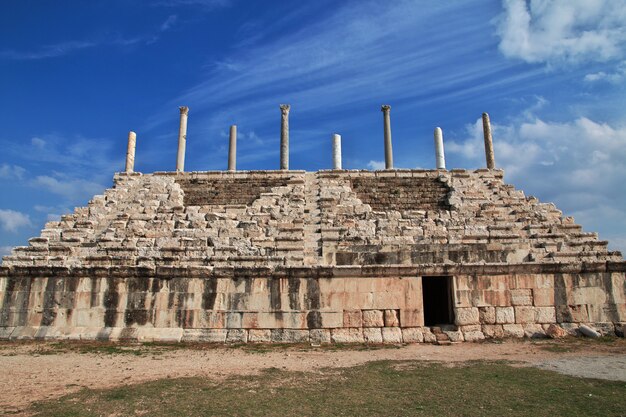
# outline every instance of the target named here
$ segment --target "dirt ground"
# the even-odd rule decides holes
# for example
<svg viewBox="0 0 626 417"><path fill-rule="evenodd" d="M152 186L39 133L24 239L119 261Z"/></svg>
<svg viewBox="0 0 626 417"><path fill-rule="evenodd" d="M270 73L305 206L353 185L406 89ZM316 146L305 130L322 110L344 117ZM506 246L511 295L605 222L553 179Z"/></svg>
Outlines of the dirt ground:
<svg viewBox="0 0 626 417"><path fill-rule="evenodd" d="M563 341L550 340L542 341L512 340L496 343L463 343L444 346L426 344L373 348L361 346L347 347L274 346L236 347L208 345L180 346L142 346L101 344L33 342L24 343L0 342L0 413L19 413L32 402L57 397L77 391L84 387L95 389L131 384L164 378L203 376L219 379L234 375L253 374L270 367L293 371L323 372L324 368L350 367L377 360L417 360L446 362L451 363L476 360L504 360L514 362L520 366L533 366L577 376L626 381L626 341L619 339L596 341L570 338Z"/></svg>

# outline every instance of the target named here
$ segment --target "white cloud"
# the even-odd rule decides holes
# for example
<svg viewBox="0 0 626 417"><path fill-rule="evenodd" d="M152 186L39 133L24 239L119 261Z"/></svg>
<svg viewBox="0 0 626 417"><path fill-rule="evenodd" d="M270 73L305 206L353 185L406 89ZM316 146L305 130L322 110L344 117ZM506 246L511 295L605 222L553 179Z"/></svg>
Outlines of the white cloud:
<svg viewBox="0 0 626 417"><path fill-rule="evenodd" d="M42 176L37 176L31 183L31 185L42 188L49 192L65 197L68 202L78 202L87 200L92 196L101 192L105 188L103 185L96 182L82 179L72 178L58 178L44 175Z"/></svg>
<svg viewBox="0 0 626 417"><path fill-rule="evenodd" d="M0 167L0 178L11 179L22 179L26 170L21 167L16 165L2 164Z"/></svg>
<svg viewBox="0 0 626 417"><path fill-rule="evenodd" d="M3 257L11 254L12 248L11 246L0 246L0 261L1 263L1 258Z"/></svg>
<svg viewBox="0 0 626 417"><path fill-rule="evenodd" d="M166 31L170 29L177 21L179 16L175 15L171 15L167 17L167 19L161 24L160 29L162 31Z"/></svg>
<svg viewBox="0 0 626 417"><path fill-rule="evenodd" d="M610 72L608 73L603 71L592 73L586 75L583 80L590 83L603 81L608 82L612 84L618 84L623 81L626 77L626 60L618 66L614 72Z"/></svg>
<svg viewBox="0 0 626 417"><path fill-rule="evenodd" d="M527 193L538 196L543 202L555 202L565 215L573 215L586 230L599 232L601 238L609 240L613 248L619 248L626 254L626 245L620 245L626 238L626 194L621 192L626 179L626 125L616 126L582 117L564 122L545 121L536 116L523 113L522 117L507 124L492 123L496 164L505 170L506 180ZM476 167L485 165L482 123L480 119L466 127L466 136L464 140L447 141L446 153L459 155Z"/></svg>
<svg viewBox="0 0 626 417"><path fill-rule="evenodd" d="M606 62L624 57L626 46L626 2L613 0L530 0L530 2L518 0L503 0L503 13L497 20L497 32L500 38L499 50L507 57L518 58L530 63L565 64L588 62Z"/></svg>
<svg viewBox="0 0 626 417"><path fill-rule="evenodd" d="M22 227L31 226L31 221L28 215L20 212L8 209L0 209L0 226L4 230L11 232L15 232Z"/></svg>
<svg viewBox="0 0 626 417"><path fill-rule="evenodd" d="M384 170L385 168L385 163L384 161L380 161L370 160L366 166L372 170Z"/></svg>

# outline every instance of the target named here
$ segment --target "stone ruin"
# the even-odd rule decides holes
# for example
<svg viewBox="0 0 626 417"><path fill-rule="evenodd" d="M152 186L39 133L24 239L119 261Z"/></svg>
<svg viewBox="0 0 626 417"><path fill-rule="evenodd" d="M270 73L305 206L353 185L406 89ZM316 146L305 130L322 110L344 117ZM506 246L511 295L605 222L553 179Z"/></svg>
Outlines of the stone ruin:
<svg viewBox="0 0 626 417"><path fill-rule="evenodd" d="M232 127L228 171L184 172L187 108L182 108L177 172L133 173L136 135L130 133L126 172L114 175L114 186L59 221L47 223L40 236L29 240L29 246L15 248L0 266L0 339L72 339L229 342L378 343L467 341L507 337L541 337L555 329L575 335L583 324L603 334L620 334L626 318L626 263L619 252L610 252L596 234L585 232L552 204L544 204L503 182L503 172L495 168L488 116L484 115L487 170L445 169L441 129L435 129L436 170L393 169L388 106L384 106L386 171L341 170L340 137L333 135L334 169L314 172L288 170L288 106L282 106L281 171L235 171L236 128Z"/></svg>

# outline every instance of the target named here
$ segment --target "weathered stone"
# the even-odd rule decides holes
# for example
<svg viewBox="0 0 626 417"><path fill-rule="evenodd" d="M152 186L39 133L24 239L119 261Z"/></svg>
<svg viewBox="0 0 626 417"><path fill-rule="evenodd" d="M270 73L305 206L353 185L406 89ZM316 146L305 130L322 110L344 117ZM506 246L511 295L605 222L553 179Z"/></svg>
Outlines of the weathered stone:
<svg viewBox="0 0 626 417"><path fill-rule="evenodd" d="M480 341L485 339L485 335L480 331L467 331L462 333L465 341L470 342Z"/></svg>
<svg viewBox="0 0 626 417"><path fill-rule="evenodd" d="M503 338L504 336L504 331L502 325L489 325L485 324L487 325L482 325L482 331L485 337L485 338L492 339L496 339Z"/></svg>
<svg viewBox="0 0 626 417"><path fill-rule="evenodd" d="M515 323L525 324L534 323L536 322L535 313L535 308L528 306L523 306L514 308L515 312Z"/></svg>
<svg viewBox="0 0 626 417"><path fill-rule="evenodd" d="M248 340L248 331L243 329L229 329L227 333L226 340L227 343L246 343Z"/></svg>
<svg viewBox="0 0 626 417"><path fill-rule="evenodd" d="M363 327L363 315L361 310L344 310L343 315L343 327L354 328Z"/></svg>
<svg viewBox="0 0 626 417"><path fill-rule="evenodd" d="M579 328L580 332L585 336L592 338L598 338L602 335L594 329L586 325L580 325Z"/></svg>
<svg viewBox="0 0 626 417"><path fill-rule="evenodd" d="M496 322L496 318L495 307L488 306L486 307L479 307L479 319L480 323L487 324L495 324Z"/></svg>
<svg viewBox="0 0 626 417"><path fill-rule="evenodd" d="M496 324L510 324L515 323L515 312L513 307L496 307Z"/></svg>
<svg viewBox="0 0 626 417"><path fill-rule="evenodd" d="M478 308L473 307L471 308L457 308L455 311L455 321L457 325L461 326L465 325L478 324L480 323L480 319L479 312Z"/></svg>
<svg viewBox="0 0 626 417"><path fill-rule="evenodd" d="M327 329L312 329L309 336L311 344L326 344L331 343L331 331Z"/></svg>
<svg viewBox="0 0 626 417"><path fill-rule="evenodd" d="M503 324L502 327L503 327L504 337L515 337L520 338L524 337L525 333L522 325L520 324Z"/></svg>
<svg viewBox="0 0 626 417"><path fill-rule="evenodd" d="M288 343L309 343L309 330L280 329L271 329L271 342Z"/></svg>
<svg viewBox="0 0 626 417"><path fill-rule="evenodd" d="M381 330L381 328L364 328L363 331L363 337L365 342L368 343L383 343L383 338Z"/></svg>
<svg viewBox="0 0 626 417"><path fill-rule="evenodd" d="M364 341L363 333L361 329L345 328L341 329L331 329L331 340L335 343L363 343Z"/></svg>
<svg viewBox="0 0 626 417"><path fill-rule="evenodd" d="M249 329L248 332L248 341L252 343L268 343L272 341L271 334L271 330L267 329Z"/></svg>
<svg viewBox="0 0 626 417"><path fill-rule="evenodd" d="M384 343L402 343L402 333L400 328L396 327L383 327L382 330L382 337Z"/></svg>
<svg viewBox="0 0 626 417"><path fill-rule="evenodd" d="M363 320L363 327L383 327L384 325L383 311L379 310L363 310L362 314Z"/></svg>
<svg viewBox="0 0 626 417"><path fill-rule="evenodd" d="M556 316L555 307L535 307L535 317L537 323L556 323Z"/></svg>
<svg viewBox="0 0 626 417"><path fill-rule="evenodd" d="M528 338L543 338L547 337L544 330L540 324L524 324L523 326L524 332L524 336Z"/></svg>
<svg viewBox="0 0 626 417"><path fill-rule="evenodd" d="M411 327L413 328L402 328L402 336L404 343L422 343L424 340L424 334L421 328Z"/></svg>
<svg viewBox="0 0 626 417"><path fill-rule="evenodd" d="M399 327L400 323L398 315L398 312L395 310L385 310L384 313L384 326L387 327Z"/></svg>
<svg viewBox="0 0 626 417"><path fill-rule="evenodd" d="M559 325L555 324L550 324L546 330L545 329L545 334L549 337L554 339L558 338L562 338L566 336L567 336L568 333L562 328Z"/></svg>

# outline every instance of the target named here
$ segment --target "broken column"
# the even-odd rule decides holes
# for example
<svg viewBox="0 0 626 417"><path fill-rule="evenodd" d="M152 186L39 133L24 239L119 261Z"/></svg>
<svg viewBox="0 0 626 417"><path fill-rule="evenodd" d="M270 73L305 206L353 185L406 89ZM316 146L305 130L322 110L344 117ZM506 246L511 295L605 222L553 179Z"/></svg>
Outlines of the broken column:
<svg viewBox="0 0 626 417"><path fill-rule="evenodd" d="M228 171L236 171L236 152L237 130L237 126L233 124L230 128L229 152L228 161Z"/></svg>
<svg viewBox="0 0 626 417"><path fill-rule="evenodd" d="M490 120L488 113L483 113L482 116L484 139L485 151L487 167L489 169L495 169L495 163L493 145L491 129Z"/></svg>
<svg viewBox="0 0 626 417"><path fill-rule="evenodd" d="M390 105L384 105L380 108L384 116L384 133L385 155L385 169L393 169L393 158L391 137L390 116Z"/></svg>
<svg viewBox="0 0 626 417"><path fill-rule="evenodd" d="M289 123L288 118L290 109L290 105L286 104L280 104L281 114L281 132L280 155L280 170L289 170Z"/></svg>
<svg viewBox="0 0 626 417"><path fill-rule="evenodd" d="M178 143L178 148L176 170L178 172L184 172L185 154L186 146L187 124L187 120L188 116L189 108L185 106L179 107L180 113L180 121Z"/></svg>
<svg viewBox="0 0 626 417"><path fill-rule="evenodd" d="M333 134L332 144L333 150L333 169L337 170L341 170L342 168L341 142L341 136L338 134Z"/></svg>
<svg viewBox="0 0 626 417"><path fill-rule="evenodd" d="M136 132L130 131L128 135L128 141L127 148L126 161L125 172L130 173L134 172L135 153L136 143Z"/></svg>
<svg viewBox="0 0 626 417"><path fill-rule="evenodd" d="M446 169L445 162L445 158L443 142L443 135L441 127L436 127L434 131L434 143L435 147L436 165L436 169Z"/></svg>

